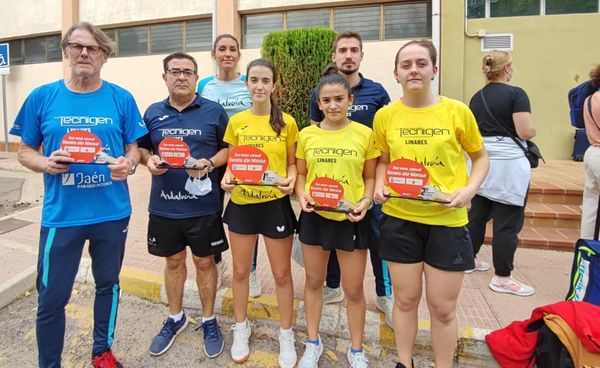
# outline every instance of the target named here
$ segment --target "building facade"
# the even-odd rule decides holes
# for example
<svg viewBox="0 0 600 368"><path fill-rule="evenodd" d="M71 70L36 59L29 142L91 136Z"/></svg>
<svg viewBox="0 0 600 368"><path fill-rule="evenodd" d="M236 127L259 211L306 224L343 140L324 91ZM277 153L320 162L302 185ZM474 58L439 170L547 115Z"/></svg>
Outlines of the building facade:
<svg viewBox="0 0 600 368"><path fill-rule="evenodd" d="M394 54L406 41L417 38L430 38L439 48L440 77L435 83L441 94L467 102L484 83L480 65L485 48L505 48L512 52L515 72L512 83L524 88L531 98L534 117L538 126L537 142L548 159L566 159L570 157L574 130L570 127L566 94L571 87L586 79L590 69L600 62L600 25L599 0L363 0L341 1L285 0L179 0L166 3L155 0L116 0L108 3L96 0L37 0L11 3L0 16L0 42L10 43L11 63L10 74L6 77L8 122L10 127L24 99L35 86L61 78L68 70L62 59L59 34L75 23L86 20L101 27L115 42L117 50L103 69L103 77L128 89L133 93L142 111L152 102L165 97L167 93L161 78L162 60L167 53L184 50L198 59L200 76L210 75L215 71L210 56L213 34L232 33L242 41L242 69L251 60L260 56L262 37L269 31L314 26L326 26L338 31L355 31L363 35L365 56L361 69L364 75L383 84L393 99L401 97L401 89L393 77Z"/></svg>

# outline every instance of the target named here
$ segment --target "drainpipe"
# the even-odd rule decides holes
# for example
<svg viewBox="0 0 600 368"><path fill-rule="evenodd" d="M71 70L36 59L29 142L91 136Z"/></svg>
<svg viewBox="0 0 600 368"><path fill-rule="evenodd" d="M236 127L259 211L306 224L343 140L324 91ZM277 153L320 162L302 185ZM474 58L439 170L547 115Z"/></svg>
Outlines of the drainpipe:
<svg viewBox="0 0 600 368"><path fill-rule="evenodd" d="M219 0L212 0L212 10L213 8L212 17L212 38L211 49L217 36L217 1ZM216 75L218 70L216 63L212 62L213 68L213 75Z"/></svg>
<svg viewBox="0 0 600 368"><path fill-rule="evenodd" d="M441 0L432 0L432 17L431 21L432 27L432 42L437 50L441 50ZM440 75L438 72L438 77L433 81L432 90L434 94L440 94Z"/></svg>

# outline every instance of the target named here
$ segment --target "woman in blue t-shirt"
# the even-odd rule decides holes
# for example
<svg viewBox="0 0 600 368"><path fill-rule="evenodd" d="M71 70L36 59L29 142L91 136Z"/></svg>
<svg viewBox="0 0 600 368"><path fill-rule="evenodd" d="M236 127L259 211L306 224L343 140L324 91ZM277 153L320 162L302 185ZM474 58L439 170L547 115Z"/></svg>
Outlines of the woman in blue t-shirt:
<svg viewBox="0 0 600 368"><path fill-rule="evenodd" d="M246 76L238 73L238 64L241 57L239 43L235 36L228 34L221 34L215 39L211 53L212 58L216 62L218 69L218 73L213 76L209 76L199 81L197 91L200 96L219 103L224 107L228 117L252 107L252 100L249 92L245 84ZM254 258L250 276L250 284L249 297L257 297L261 295L261 284L256 272L258 245L258 241L255 247ZM221 280L222 264L222 257L219 255L214 257L217 264L219 281ZM225 172L224 167L219 173L219 180L221 180ZM224 192L221 192L221 198L222 204L224 199Z"/></svg>

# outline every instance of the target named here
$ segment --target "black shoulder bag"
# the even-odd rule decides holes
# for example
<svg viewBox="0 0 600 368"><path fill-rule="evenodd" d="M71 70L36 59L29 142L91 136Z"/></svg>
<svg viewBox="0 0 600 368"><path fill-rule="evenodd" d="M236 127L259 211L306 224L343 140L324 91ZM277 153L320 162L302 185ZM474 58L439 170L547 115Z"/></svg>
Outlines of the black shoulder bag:
<svg viewBox="0 0 600 368"><path fill-rule="evenodd" d="M530 164L530 168L536 168L539 166L539 162L540 158L545 164L545 161L538 146L533 142L529 140L526 141L526 146L525 146L500 122L498 120L489 108L484 95L483 90L479 91L485 109L487 113L500 128L522 149L524 153Z"/></svg>

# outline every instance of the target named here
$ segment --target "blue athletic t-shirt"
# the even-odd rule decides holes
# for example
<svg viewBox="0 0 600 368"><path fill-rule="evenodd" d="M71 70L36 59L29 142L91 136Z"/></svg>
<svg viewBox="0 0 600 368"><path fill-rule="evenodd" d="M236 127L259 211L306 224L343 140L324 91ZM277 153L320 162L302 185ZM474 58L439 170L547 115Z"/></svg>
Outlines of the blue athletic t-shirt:
<svg viewBox="0 0 600 368"><path fill-rule="evenodd" d="M347 115L350 120L358 122L371 128L373 127L373 120L376 112L382 107L389 103L390 99L388 94L382 85L369 79L365 78L360 74L361 79L359 83L352 87L351 91L354 96L353 104L348 109ZM309 119L318 122L323 120L324 116L318 105L318 92L316 88L311 93L310 114Z"/></svg>
<svg viewBox="0 0 600 368"><path fill-rule="evenodd" d="M228 121L228 117L221 105L196 95L195 100L181 112L170 105L168 99L152 104L145 112L144 119L150 133L139 141L139 146L157 154L159 144L164 138L171 137L181 139L189 146L191 156L196 159L211 158L220 150L227 147L223 140ZM220 198L218 174L218 169L209 174L212 185L212 191L204 196L196 195L186 190L186 183L189 177L184 169L171 169L162 175L153 175L149 209L151 214L173 219L179 219L203 216L220 212L222 208Z"/></svg>
<svg viewBox="0 0 600 368"><path fill-rule="evenodd" d="M98 136L102 143L102 151L115 158L125 155L125 145L132 143L148 132L133 97L128 91L114 84L104 81L98 90L90 93L77 93L66 88L63 79L37 88L27 97L9 134L20 136L24 144L37 148L43 145L43 156L50 156L53 151L60 149L61 141L65 134L73 130L87 130ZM126 181L113 181L110 177L110 171L105 165L87 164L71 164L68 172L58 175L44 174L44 205L42 213L42 227L64 227L88 225L125 218L131 214L130 198Z"/></svg>
<svg viewBox="0 0 600 368"><path fill-rule="evenodd" d="M199 81L197 92L202 97L221 104L229 117L230 117L239 112L246 110L252 106L252 100L250 94L245 85L246 76L242 75L240 77L229 81L221 81L212 76L207 77Z"/></svg>

